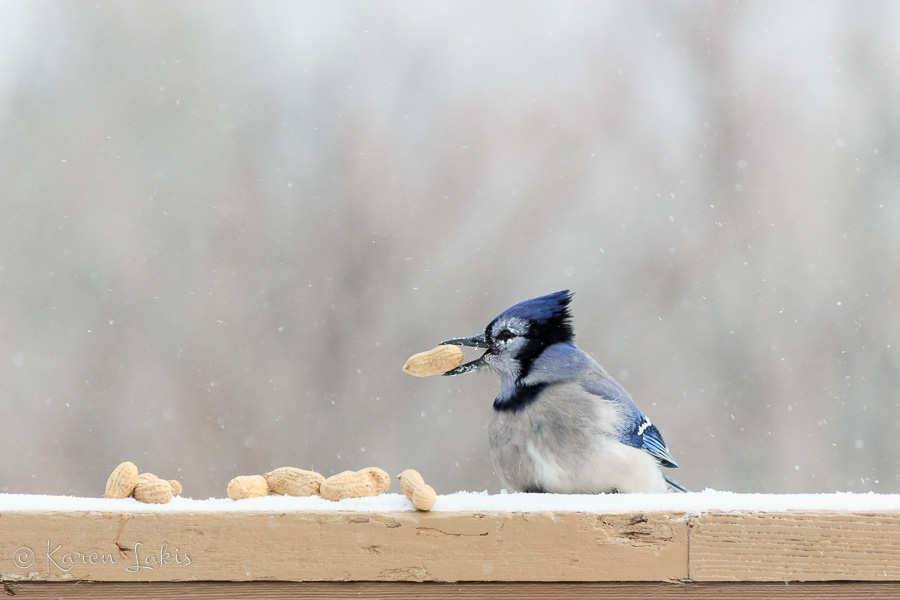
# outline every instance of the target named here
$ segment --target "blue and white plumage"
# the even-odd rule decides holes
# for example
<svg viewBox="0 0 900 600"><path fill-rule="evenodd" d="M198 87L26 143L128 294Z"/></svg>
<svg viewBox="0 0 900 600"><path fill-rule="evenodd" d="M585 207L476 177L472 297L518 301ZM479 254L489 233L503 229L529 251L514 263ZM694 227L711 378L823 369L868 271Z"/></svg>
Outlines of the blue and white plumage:
<svg viewBox="0 0 900 600"><path fill-rule="evenodd" d="M566 290L519 303L507 309L490 322L483 333L471 337L448 340L442 343L485 348L485 354L445 374L450 375L472 372L487 367L501 375L501 390L494 401L489 426L490 451L495 470L506 488L519 491L571 493L687 491L660 471L660 467L678 468L659 431L638 408L621 385L587 354L575 346L569 306L573 294Z"/></svg>

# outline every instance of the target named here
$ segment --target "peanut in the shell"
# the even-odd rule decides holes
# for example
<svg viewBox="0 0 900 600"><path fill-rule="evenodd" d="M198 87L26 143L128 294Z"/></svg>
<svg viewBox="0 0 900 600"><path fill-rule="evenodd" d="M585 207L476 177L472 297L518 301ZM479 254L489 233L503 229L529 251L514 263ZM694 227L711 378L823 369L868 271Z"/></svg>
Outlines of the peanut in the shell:
<svg viewBox="0 0 900 600"><path fill-rule="evenodd" d="M406 362L403 367L403 371L413 376L424 377L445 373L461 365L464 357L463 351L456 345L441 345L430 350L413 355Z"/></svg>
<svg viewBox="0 0 900 600"><path fill-rule="evenodd" d="M159 504L164 504L169 502L175 494L171 482L153 477L147 477L137 482L133 494L135 499L141 502Z"/></svg>
<svg viewBox="0 0 900 600"><path fill-rule="evenodd" d="M106 486L104 496L106 498L127 498L132 495L135 486L138 478L138 468L134 463L127 461L119 464L109 477Z"/></svg>
<svg viewBox="0 0 900 600"><path fill-rule="evenodd" d="M346 498L357 498L375 496L389 490L391 483L390 476L380 468L374 467L370 467L357 471L345 471L332 476L326 479L320 485L319 494L327 500L336 501Z"/></svg>
<svg viewBox="0 0 900 600"><path fill-rule="evenodd" d="M268 495L270 491L266 478L261 475L250 475L248 476L238 476L232 479L227 486L227 494L230 499L235 500L258 497L262 497Z"/></svg>
<svg viewBox="0 0 900 600"><path fill-rule="evenodd" d="M154 480L159 479L154 473L145 472L140 474L137 478L136 485L137 483L148 482Z"/></svg>
<svg viewBox="0 0 900 600"><path fill-rule="evenodd" d="M418 510L425 511L429 510L434 506L436 499L436 495L434 489L429 485L425 484L424 480L420 474L416 470L408 469L400 473L397 477L406 496Z"/></svg>
<svg viewBox="0 0 900 600"><path fill-rule="evenodd" d="M321 474L293 467L281 467L264 475L270 489L276 494L295 496L309 496L318 495L321 484L325 479Z"/></svg>

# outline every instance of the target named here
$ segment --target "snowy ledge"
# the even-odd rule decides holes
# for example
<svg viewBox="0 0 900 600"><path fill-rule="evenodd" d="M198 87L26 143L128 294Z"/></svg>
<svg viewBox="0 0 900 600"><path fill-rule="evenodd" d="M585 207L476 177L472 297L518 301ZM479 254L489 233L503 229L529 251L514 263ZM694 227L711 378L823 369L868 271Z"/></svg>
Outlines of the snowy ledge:
<svg viewBox="0 0 900 600"><path fill-rule="evenodd" d="M709 490L690 494L573 496L542 494L457 493L439 496L433 512L418 512L398 493L332 503L319 498L269 497L247 500L177 498L165 506L145 505L135 501L53 496L0 495L0 574L5 586L47 582L304 582L439 582L524 583L721 582L900 582L900 496L869 494L776 495L736 494ZM597 587L583 588L585 597L599 597Z"/></svg>

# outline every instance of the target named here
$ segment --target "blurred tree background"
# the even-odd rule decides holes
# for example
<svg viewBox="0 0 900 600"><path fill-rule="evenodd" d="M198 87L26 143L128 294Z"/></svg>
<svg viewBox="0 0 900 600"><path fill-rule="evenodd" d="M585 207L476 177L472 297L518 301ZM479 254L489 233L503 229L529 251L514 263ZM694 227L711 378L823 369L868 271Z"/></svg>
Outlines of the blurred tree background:
<svg viewBox="0 0 900 600"><path fill-rule="evenodd" d="M895 442L900 432L900 4L888 1L772 2L195 2L5 2L0 9L0 404L6 427L0 446L0 492L100 495L109 471L122 460L184 483L186 496L222 497L229 478L291 464L331 474L351 467L418 468L438 491L499 489L488 455L485 425L499 382L492 374L414 380L399 369L408 356L453 336L477 334L501 309L530 297L570 287L579 344L619 379L663 433L682 469L671 474L688 487L752 492L900 491Z"/></svg>

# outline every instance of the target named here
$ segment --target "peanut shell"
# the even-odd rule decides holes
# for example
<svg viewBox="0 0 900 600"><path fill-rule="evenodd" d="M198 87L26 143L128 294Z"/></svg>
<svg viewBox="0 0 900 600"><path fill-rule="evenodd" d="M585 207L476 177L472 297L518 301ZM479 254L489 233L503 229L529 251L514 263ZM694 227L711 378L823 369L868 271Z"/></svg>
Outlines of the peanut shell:
<svg viewBox="0 0 900 600"><path fill-rule="evenodd" d="M397 476L406 497L411 501L418 510L427 511L432 508L436 500L436 495L434 489L430 486L424 483L424 480L418 472L412 469L407 469Z"/></svg>
<svg viewBox="0 0 900 600"><path fill-rule="evenodd" d="M347 498L356 498L374 496L386 491L390 486L390 476L384 471L376 467L370 467L359 471L345 471L332 476L326 479L321 483L319 492L322 497L328 500L335 501Z"/></svg>
<svg viewBox="0 0 900 600"><path fill-rule="evenodd" d="M424 511L429 511L434 505L436 501L436 494L434 489L430 485L426 484L420 487L416 487L410 499L417 510Z"/></svg>
<svg viewBox="0 0 900 600"><path fill-rule="evenodd" d="M403 367L403 371L413 376L422 377L446 373L462 364L464 356L463 351L456 345L440 345L433 349L413 355L406 362Z"/></svg>
<svg viewBox="0 0 900 600"><path fill-rule="evenodd" d="M310 496L317 495L321 484L326 478L320 474L316 472L292 467L281 467L264 475L270 489L277 494L296 496Z"/></svg>
<svg viewBox="0 0 900 600"><path fill-rule="evenodd" d="M377 467L367 467L357 472L368 478L368 479L375 490L375 495L383 493L389 490L392 482L389 474L385 471Z"/></svg>
<svg viewBox="0 0 900 600"><path fill-rule="evenodd" d="M169 480L168 482L172 488L174 496L178 496L183 492L183 487L179 480Z"/></svg>
<svg viewBox="0 0 900 600"><path fill-rule="evenodd" d="M105 498L126 498L132 495L136 483L138 478L138 469L134 463L127 461L118 465L110 475L107 482L104 495Z"/></svg>
<svg viewBox="0 0 900 600"><path fill-rule="evenodd" d="M138 482L135 487L133 493L136 500L146 503L164 504L169 502L173 496L173 488L169 482L158 478L153 479L148 478Z"/></svg>
<svg viewBox="0 0 900 600"><path fill-rule="evenodd" d="M136 483L147 482L159 479L155 474L147 472L140 474L137 478Z"/></svg>
<svg viewBox="0 0 900 600"><path fill-rule="evenodd" d="M248 476L238 476L232 479L227 486L227 494L230 499L237 500L256 497L260 497L268 495L270 490L266 479L261 475L250 475Z"/></svg>

